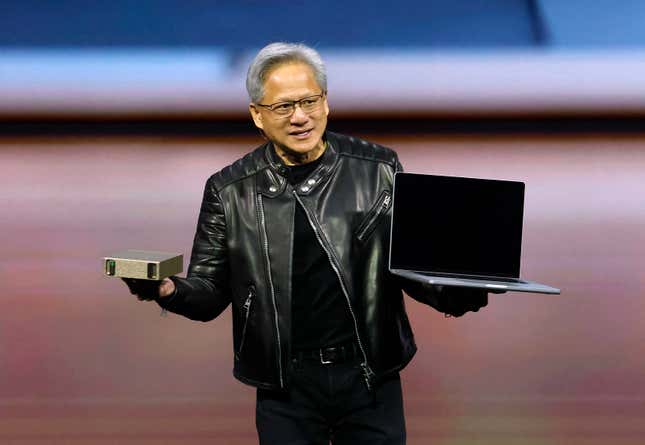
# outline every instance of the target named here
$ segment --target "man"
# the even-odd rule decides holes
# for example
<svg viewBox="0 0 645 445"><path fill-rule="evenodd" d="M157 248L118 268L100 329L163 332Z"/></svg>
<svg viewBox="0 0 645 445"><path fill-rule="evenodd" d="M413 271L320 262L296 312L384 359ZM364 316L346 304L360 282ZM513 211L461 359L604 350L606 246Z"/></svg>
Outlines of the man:
<svg viewBox="0 0 645 445"><path fill-rule="evenodd" d="M402 298L402 287L413 297L455 317L486 305L487 295L476 290L427 288L403 281L388 273L389 213L394 172L402 168L394 151L362 140L325 131L329 112L325 66L316 51L303 45L276 43L263 47L249 67L246 84L251 101L249 109L254 122L268 142L209 178L206 184L187 278L172 277L145 289L146 283L128 281L131 291L143 299L155 299L163 308L195 320L210 321L232 303L234 339L234 376L257 389L256 424L261 444L391 444L406 443L399 371L411 360L416 348Z"/></svg>

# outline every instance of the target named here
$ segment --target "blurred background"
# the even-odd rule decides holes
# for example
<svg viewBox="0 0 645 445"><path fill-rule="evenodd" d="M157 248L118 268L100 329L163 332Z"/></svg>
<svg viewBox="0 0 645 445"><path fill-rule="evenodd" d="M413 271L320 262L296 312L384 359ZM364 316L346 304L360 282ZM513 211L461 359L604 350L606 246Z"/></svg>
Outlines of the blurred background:
<svg viewBox="0 0 645 445"><path fill-rule="evenodd" d="M330 115L329 129L360 136L396 149L407 171L518 180L526 182L522 276L562 288L562 296L512 293L493 295L484 311L449 320L433 310L406 298L420 352L403 373L409 444L641 444L645 442L644 290L645 224L645 3L637 1L474 0L387 2L190 1L3 1L0 7L0 252L0 444L190 443L255 444L254 390L234 380L230 313L205 324L161 313L155 304L137 302L120 281L104 277L100 258L118 249L133 248L182 252L189 257L204 182L208 176L263 142L248 117L244 78L249 61L261 46L279 40L303 42L319 49L328 66Z"/></svg>

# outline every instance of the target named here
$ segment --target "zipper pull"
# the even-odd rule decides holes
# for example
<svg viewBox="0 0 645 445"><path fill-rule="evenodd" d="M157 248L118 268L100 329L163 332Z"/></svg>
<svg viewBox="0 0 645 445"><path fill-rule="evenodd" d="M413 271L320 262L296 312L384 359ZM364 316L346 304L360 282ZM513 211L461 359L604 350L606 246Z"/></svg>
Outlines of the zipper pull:
<svg viewBox="0 0 645 445"><path fill-rule="evenodd" d="M385 196L382 206L382 210L383 208L384 210L388 208L390 204L391 198L391 197L389 194Z"/></svg>
<svg viewBox="0 0 645 445"><path fill-rule="evenodd" d="M368 391L371 391L372 389L371 383L373 378L374 378L375 374L371 369L367 363L362 363L361 366L363 375Z"/></svg>
<svg viewBox="0 0 645 445"><path fill-rule="evenodd" d="M244 310L247 312L249 311L253 296L253 292L252 289L249 289L249 292L247 297L243 306Z"/></svg>

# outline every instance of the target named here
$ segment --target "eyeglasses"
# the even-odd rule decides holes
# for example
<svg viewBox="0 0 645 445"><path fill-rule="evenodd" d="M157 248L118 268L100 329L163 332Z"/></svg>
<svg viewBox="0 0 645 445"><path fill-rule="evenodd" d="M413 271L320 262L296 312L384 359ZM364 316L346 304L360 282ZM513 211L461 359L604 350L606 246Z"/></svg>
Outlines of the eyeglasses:
<svg viewBox="0 0 645 445"><path fill-rule="evenodd" d="M299 100L278 102L271 104L255 104L267 109L281 117L290 117L294 112L297 104L304 113L312 113L318 109L326 93L324 91L323 93L306 97Z"/></svg>

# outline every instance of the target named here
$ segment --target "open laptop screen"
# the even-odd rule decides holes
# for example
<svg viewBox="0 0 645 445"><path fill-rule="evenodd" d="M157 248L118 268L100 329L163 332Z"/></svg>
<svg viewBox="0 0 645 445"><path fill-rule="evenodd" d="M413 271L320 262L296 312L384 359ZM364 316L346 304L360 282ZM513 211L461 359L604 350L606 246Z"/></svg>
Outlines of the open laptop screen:
<svg viewBox="0 0 645 445"><path fill-rule="evenodd" d="M390 268L426 272L519 278L524 194L524 186L522 182L399 173L395 179L390 260Z"/></svg>

